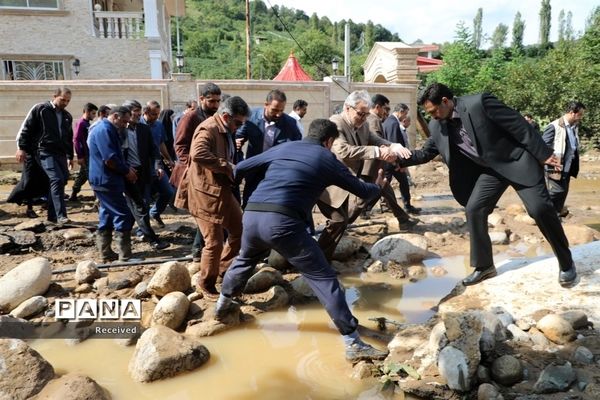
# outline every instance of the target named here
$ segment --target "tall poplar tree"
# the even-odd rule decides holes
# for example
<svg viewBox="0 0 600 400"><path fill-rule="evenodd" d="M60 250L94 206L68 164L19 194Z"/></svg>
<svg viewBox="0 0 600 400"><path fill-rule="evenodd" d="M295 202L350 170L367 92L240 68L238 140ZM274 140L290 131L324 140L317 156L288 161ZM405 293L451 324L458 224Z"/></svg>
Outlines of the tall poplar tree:
<svg viewBox="0 0 600 400"><path fill-rule="evenodd" d="M521 53L523 50L523 38L524 34L525 24L524 20L523 20L520 12L516 12L513 23L512 32L512 41L511 45L514 52Z"/></svg>
<svg viewBox="0 0 600 400"><path fill-rule="evenodd" d="M550 0L542 0L541 5L539 16L540 16L540 26L539 39L540 45L544 48L548 47L549 42L549 38L551 23L551 9Z"/></svg>
<svg viewBox="0 0 600 400"><path fill-rule="evenodd" d="M475 47L475 48L479 49L481 45L482 37L482 8L479 8L475 17L473 21L473 43Z"/></svg>

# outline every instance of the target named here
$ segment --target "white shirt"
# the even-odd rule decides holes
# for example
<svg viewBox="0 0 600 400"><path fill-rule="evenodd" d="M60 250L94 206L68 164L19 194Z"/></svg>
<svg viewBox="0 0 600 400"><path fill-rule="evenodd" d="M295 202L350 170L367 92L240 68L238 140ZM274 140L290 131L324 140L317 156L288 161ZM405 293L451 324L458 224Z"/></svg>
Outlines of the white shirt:
<svg viewBox="0 0 600 400"><path fill-rule="evenodd" d="M304 129L302 124L301 121L302 118L294 111L293 111L288 115L290 116L296 120L297 126L299 130L303 137L304 137Z"/></svg>

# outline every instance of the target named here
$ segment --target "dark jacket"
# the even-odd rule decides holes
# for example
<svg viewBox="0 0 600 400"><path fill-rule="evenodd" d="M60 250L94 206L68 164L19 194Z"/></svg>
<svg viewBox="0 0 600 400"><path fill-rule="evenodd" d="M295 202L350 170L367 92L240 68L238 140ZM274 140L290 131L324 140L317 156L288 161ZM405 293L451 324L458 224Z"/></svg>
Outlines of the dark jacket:
<svg viewBox="0 0 600 400"><path fill-rule="evenodd" d="M145 183L151 183L155 167L155 161L160 158L159 149L157 148L153 139L151 130L149 126L138 122L135 127L135 131L137 137L138 155L141 163L140 168L141 170L138 179Z"/></svg>
<svg viewBox="0 0 600 400"><path fill-rule="evenodd" d="M40 152L53 155L66 155L69 159L73 159L74 154L73 149L73 133L72 126L73 120L71 114L65 110L62 111L62 123L60 132L55 110L53 103L49 102L37 104L31 109L24 122L19 133L18 144L19 149L24 151L29 154Z"/></svg>
<svg viewBox="0 0 600 400"><path fill-rule="evenodd" d="M459 113L461 121L477 150L478 154L491 169L510 181L525 186L533 186L543 179L543 162L552 155L552 151L544 142L540 134L516 111L508 107L489 93L455 98L455 110ZM462 154L455 145L450 144L447 122L433 119L429 124L431 135L421 149L414 151L410 159L401 161L401 165L405 166L425 163L440 154L449 169L450 187L455 198L462 206L466 205L481 172L482 168Z"/></svg>

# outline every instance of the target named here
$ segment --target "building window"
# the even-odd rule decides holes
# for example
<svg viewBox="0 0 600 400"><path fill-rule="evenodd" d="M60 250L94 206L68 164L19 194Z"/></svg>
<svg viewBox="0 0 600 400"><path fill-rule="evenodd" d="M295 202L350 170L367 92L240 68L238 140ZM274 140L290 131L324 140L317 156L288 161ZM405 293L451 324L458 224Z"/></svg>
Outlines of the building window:
<svg viewBox="0 0 600 400"><path fill-rule="evenodd" d="M12 60L10 61L3 61L3 80L65 80L64 69L64 61L24 61Z"/></svg>
<svg viewBox="0 0 600 400"><path fill-rule="evenodd" d="M0 0L0 8L18 8L41 9L58 9L58 0Z"/></svg>

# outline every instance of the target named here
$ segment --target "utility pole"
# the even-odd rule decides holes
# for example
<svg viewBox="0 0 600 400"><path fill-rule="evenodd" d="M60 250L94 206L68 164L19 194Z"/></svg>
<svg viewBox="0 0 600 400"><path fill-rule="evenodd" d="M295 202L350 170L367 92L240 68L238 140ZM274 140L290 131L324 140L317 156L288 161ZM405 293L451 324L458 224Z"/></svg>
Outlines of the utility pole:
<svg viewBox="0 0 600 400"><path fill-rule="evenodd" d="M246 79L252 79L251 60L251 48L250 25L250 7L249 0L245 0L246 8Z"/></svg>

